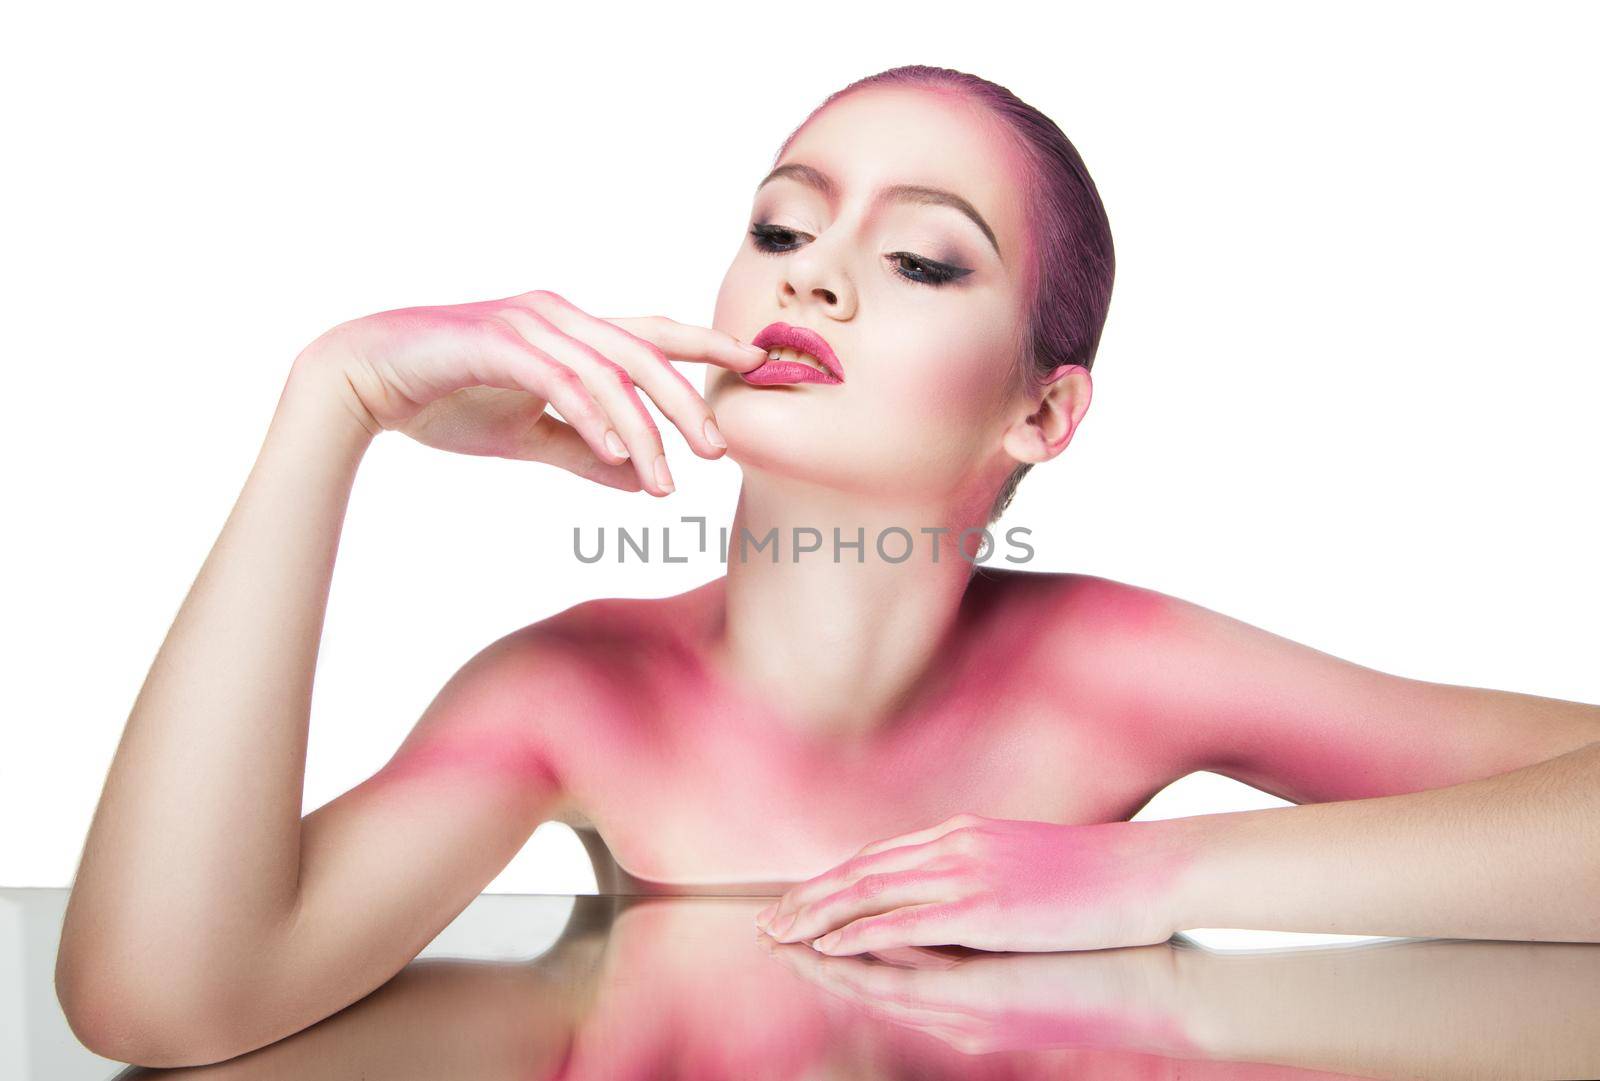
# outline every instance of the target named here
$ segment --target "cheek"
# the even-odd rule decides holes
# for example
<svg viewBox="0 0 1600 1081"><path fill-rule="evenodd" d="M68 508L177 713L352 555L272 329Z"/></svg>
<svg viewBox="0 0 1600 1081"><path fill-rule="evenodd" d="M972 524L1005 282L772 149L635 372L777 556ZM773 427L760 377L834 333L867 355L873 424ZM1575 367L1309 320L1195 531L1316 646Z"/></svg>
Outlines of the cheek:
<svg viewBox="0 0 1600 1081"><path fill-rule="evenodd" d="M747 264L745 253L741 251L736 255L725 274L717 293L711 324L714 328L745 339L765 324L752 322L761 318L761 309L758 303L763 287L760 279Z"/></svg>
<svg viewBox="0 0 1600 1081"><path fill-rule="evenodd" d="M865 482L888 486L906 495L913 489L924 495L947 491L970 472L992 443L997 404L991 386L993 358L962 351L962 344L948 342L917 352L906 352L903 343L893 358L878 354L880 363L849 387L847 406L841 398L841 414L849 420L849 436L834 443L820 442L836 469L850 471Z"/></svg>
<svg viewBox="0 0 1600 1081"><path fill-rule="evenodd" d="M872 372L872 404L884 411L886 423L906 424L959 441L969 433L976 438L995 416L1000 402L999 389L1004 380L1003 365L1008 363L988 336L954 333L928 338L929 344L908 350L902 344L896 352L894 361Z"/></svg>

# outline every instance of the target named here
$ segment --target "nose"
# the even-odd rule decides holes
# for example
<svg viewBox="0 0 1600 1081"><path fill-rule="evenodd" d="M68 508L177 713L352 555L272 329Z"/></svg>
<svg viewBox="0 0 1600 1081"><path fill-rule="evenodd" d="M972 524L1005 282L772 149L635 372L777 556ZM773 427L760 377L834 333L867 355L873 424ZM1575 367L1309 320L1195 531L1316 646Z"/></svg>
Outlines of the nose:
<svg viewBox="0 0 1600 1081"><path fill-rule="evenodd" d="M834 252L821 239L813 241L784 261L784 271L780 280L781 302L788 307L795 304L814 305L824 314L833 319L849 319L853 313L857 294L843 263L842 253Z"/></svg>

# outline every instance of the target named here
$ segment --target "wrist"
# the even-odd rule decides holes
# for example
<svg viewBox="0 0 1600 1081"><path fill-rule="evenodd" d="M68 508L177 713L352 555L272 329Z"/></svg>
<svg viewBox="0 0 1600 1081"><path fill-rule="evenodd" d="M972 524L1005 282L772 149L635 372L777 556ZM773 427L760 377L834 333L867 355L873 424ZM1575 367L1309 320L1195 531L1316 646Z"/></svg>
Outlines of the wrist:
<svg viewBox="0 0 1600 1081"><path fill-rule="evenodd" d="M1174 999L1173 1013L1192 1053L1197 1050L1205 1057L1227 1059L1238 1044L1230 1020L1239 1012L1235 984L1230 975L1237 976L1238 966L1229 963L1233 959L1215 954L1201 947L1185 944L1171 948L1170 959L1173 971ZM1259 1024L1259 1011L1246 1009L1245 1014L1251 1024Z"/></svg>
<svg viewBox="0 0 1600 1081"><path fill-rule="evenodd" d="M1220 926L1215 923L1222 852L1225 846L1229 814L1208 814L1153 821L1147 824L1158 828L1164 840L1171 872L1162 891L1169 927L1175 932L1197 927Z"/></svg>
<svg viewBox="0 0 1600 1081"><path fill-rule="evenodd" d="M300 354L291 366L274 420L275 426L281 417L287 417L290 423L310 425L336 445L359 455L383 429L354 390L339 360L320 351L314 343Z"/></svg>

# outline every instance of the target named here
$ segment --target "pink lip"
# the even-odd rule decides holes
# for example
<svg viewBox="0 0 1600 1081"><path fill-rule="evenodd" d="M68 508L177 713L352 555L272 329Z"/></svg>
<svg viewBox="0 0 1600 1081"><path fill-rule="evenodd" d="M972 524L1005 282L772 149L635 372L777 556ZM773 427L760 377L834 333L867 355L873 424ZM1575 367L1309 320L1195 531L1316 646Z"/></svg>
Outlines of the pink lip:
<svg viewBox="0 0 1600 1081"><path fill-rule="evenodd" d="M781 322L775 322L761 330L752 340L752 344L764 350L786 347L802 351L817 359L828 371L823 373L801 362L769 360L755 369L740 374L747 382L758 385L801 383L821 383L836 384L844 381L841 365L828 343L815 331Z"/></svg>

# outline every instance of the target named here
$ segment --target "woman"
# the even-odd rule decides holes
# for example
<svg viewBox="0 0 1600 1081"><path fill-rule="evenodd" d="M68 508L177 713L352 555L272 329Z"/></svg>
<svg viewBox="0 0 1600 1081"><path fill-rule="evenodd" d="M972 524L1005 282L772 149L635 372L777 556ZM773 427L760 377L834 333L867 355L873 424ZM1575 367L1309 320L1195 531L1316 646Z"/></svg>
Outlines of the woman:
<svg viewBox="0 0 1600 1081"><path fill-rule="evenodd" d="M994 519L1023 471L1064 451L1090 403L1092 364L1112 285L1111 239L1094 185L1059 129L998 86L945 69L908 67L861 81L831 98L794 133L756 194L751 228L722 283L711 329L652 319L595 319L547 290L487 303L384 312L335 327L296 357L261 452L135 703L92 824L63 929L57 987L74 1030L90 1047L123 1060L168 1064L234 1055L302 1028L368 993L403 966L553 817L577 825L595 853L602 889L777 895L757 919L776 939L847 953L904 944L953 943L993 950L1087 949L1153 943L1188 925L1600 941L1600 846L1579 846L1600 818L1600 709L1578 703L1404 679L1357 666L1167 595L1099 578L974 568L971 530ZM614 487L666 496L674 485L641 390L704 458L732 455L745 473L732 536L813 531L846 547L729 558L727 575L675 598L584 603L494 641L451 678L390 762L368 781L301 819L300 800L313 669L334 556L355 471L373 437L396 430L443 450L545 461ZM1155 822L1125 821L1168 782L1197 769L1217 770L1307 806ZM703 399L666 361L708 364ZM918 541L907 559L872 542L898 528Z"/></svg>

